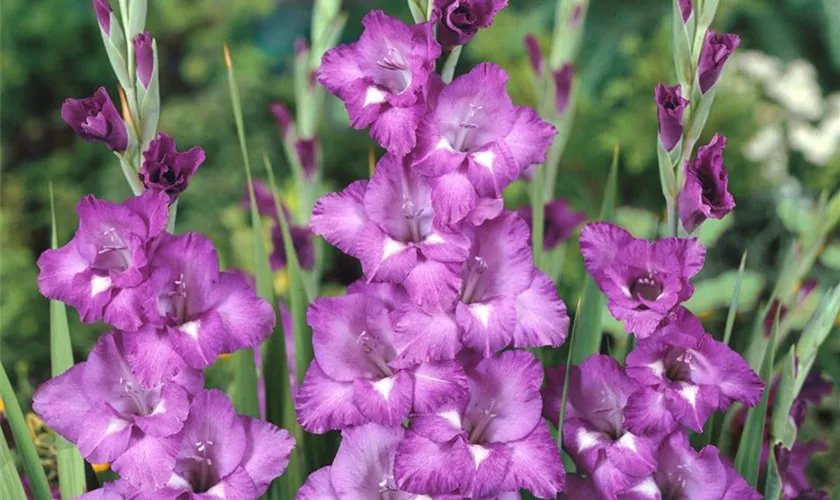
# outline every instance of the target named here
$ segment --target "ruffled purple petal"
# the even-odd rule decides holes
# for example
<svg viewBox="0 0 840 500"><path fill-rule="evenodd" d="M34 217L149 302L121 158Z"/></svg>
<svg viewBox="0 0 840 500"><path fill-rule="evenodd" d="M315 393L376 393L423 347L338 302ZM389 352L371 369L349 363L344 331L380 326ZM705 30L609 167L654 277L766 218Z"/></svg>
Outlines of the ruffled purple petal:
<svg viewBox="0 0 840 500"><path fill-rule="evenodd" d="M295 400L296 411L298 421L307 432L321 434L330 430L341 429L354 425L359 425L366 422L365 418L353 403L353 384L349 382L341 382L331 379L321 369L317 362L313 362L308 369L302 385L298 389Z"/></svg>

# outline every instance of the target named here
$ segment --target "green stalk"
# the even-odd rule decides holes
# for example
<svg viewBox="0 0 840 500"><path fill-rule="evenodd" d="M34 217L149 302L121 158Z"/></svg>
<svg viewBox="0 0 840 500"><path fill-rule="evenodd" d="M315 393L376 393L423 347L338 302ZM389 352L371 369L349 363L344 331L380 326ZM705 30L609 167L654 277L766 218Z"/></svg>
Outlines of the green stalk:
<svg viewBox="0 0 840 500"><path fill-rule="evenodd" d="M558 418L558 424L557 445L562 451L562 433L566 410L566 404L568 393L569 382L573 363L572 355L574 351L577 327L581 312L581 301L578 299L574 320L568 341L569 341L569 351L566 362L566 371L564 379L561 401Z"/></svg>
<svg viewBox="0 0 840 500"><path fill-rule="evenodd" d="M11 500L27 500L20 477L17 472L14 460L5 437L4 433L0 432L0 498Z"/></svg>

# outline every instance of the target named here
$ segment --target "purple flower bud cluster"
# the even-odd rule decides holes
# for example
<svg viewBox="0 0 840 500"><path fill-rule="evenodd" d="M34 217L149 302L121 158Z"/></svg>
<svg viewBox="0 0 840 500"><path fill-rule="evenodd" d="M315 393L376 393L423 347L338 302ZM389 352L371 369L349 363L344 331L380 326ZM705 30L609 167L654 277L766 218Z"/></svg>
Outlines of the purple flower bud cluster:
<svg viewBox="0 0 840 500"><path fill-rule="evenodd" d="M60 248L45 251L38 260L38 286L43 295L76 308L83 323L103 321L112 329L101 336L87 359L45 383L35 392L33 407L48 425L77 446L84 459L94 463L109 463L120 479L86 495L87 499L196 498L215 497L254 500L265 493L270 482L285 470L295 443L290 433L265 421L237 414L228 396L218 390L205 390L202 371L224 354L260 345L272 332L276 321L273 307L259 296L241 273L221 270L214 244L198 232L175 235L166 231L170 205L183 192L205 156L201 147L178 153L173 138L161 132L146 148L138 177L146 191L119 204L87 195L78 205L79 226L72 240ZM100 89L91 99L66 101L61 115L84 140L105 142L114 152L125 152L129 142L127 128L104 89ZM143 33L136 38L138 80L148 86L153 62L149 36ZM103 15L108 2L94 2L101 22Z"/></svg>
<svg viewBox="0 0 840 500"><path fill-rule="evenodd" d="M356 181L340 192L326 195L314 206L310 229L360 262L365 277L350 286L344 296L316 298L306 316L313 330L314 359L296 396L297 418L307 432L342 430L343 441L333 464L310 475L298 499L413 497L494 499L517 498L519 489L527 489L541 498L554 498L565 483L560 453L542 416L543 367L532 353L515 348L562 345L570 322L552 281L532 263L529 224L514 212L503 210L501 192L529 166L543 161L555 131L531 109L513 105L506 91L507 74L493 64L482 64L446 85L431 71L441 51L431 34L431 22L410 27L377 11L366 15L361 41L326 52L317 78L344 102L355 127L371 126L371 134L387 150L369 180Z"/></svg>

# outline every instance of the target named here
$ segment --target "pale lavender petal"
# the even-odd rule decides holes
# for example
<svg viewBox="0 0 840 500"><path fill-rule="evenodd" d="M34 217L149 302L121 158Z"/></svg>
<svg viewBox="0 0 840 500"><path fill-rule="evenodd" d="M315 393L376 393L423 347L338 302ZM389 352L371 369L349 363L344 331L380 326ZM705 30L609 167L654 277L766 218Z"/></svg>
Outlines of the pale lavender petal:
<svg viewBox="0 0 840 500"><path fill-rule="evenodd" d="M565 305L562 300L558 297L555 285L548 276L539 271L534 271L534 277L530 286L516 297L516 323L513 335L513 343L515 347L531 347L548 346L557 347L563 344L566 338L570 322Z"/></svg>
<svg viewBox="0 0 840 500"><path fill-rule="evenodd" d="M324 196L314 206L309 228L316 234L321 236L347 254L354 255L358 244L358 236L368 221L363 202L363 198L368 182L367 180L354 182L339 193L331 193Z"/></svg>
<svg viewBox="0 0 840 500"><path fill-rule="evenodd" d="M295 500L341 500L333 488L331 482L330 465L319 469L309 474L305 482L296 495Z"/></svg>
<svg viewBox="0 0 840 500"><path fill-rule="evenodd" d="M374 424L368 424L361 426L348 428L342 432L342 441L331 468L331 482L337 498L365 500L379 500L383 487L393 486L392 481L394 458L397 448L405 433L401 426L391 427L384 427Z"/></svg>
<svg viewBox="0 0 840 500"><path fill-rule="evenodd" d="M33 409L45 422L48 426L72 442L78 442L80 432L84 426L84 417L92 408L92 403L85 395L83 378L85 363L83 362L73 366L62 374L50 379L38 388L33 397Z"/></svg>
<svg viewBox="0 0 840 500"><path fill-rule="evenodd" d="M196 443L209 443L204 453L211 461L213 470L221 477L227 476L240 466L244 459L247 446L243 420L237 413L227 395L216 389L209 389L196 394L191 404L190 414L184 425L179 460L190 460L196 451Z"/></svg>
<svg viewBox="0 0 840 500"><path fill-rule="evenodd" d="M258 346L271 335L276 321L275 314L271 304L259 297L239 274L227 271L220 274L220 279L215 290L221 300L215 308L221 319L224 330L222 352L233 352L240 349Z"/></svg>
<svg viewBox="0 0 840 500"><path fill-rule="evenodd" d="M312 363L307 371L303 384L298 389L295 400L296 411L298 420L306 431L318 434L324 433L330 430L342 429L352 425L358 425L363 423L367 420L353 403L353 384L349 382L339 382L329 378L321 369L316 361Z"/></svg>
<svg viewBox="0 0 840 500"><path fill-rule="evenodd" d="M427 494L442 494L455 492L471 484L475 468L475 461L469 450L469 446L460 438L447 443L437 443L415 434L410 434L398 445L394 465L394 474L399 490Z"/></svg>
<svg viewBox="0 0 840 500"><path fill-rule="evenodd" d="M372 422L387 426L399 425L408 415L411 409L413 388L412 379L407 372L401 371L392 376L376 380L363 378L357 378L353 385L353 402L365 418Z"/></svg>
<svg viewBox="0 0 840 500"><path fill-rule="evenodd" d="M395 367L405 367L424 362L454 359L461 347L459 328L452 313L440 311L426 312L421 309L405 304L406 309L394 312L394 346L397 352L397 357L389 363Z"/></svg>
<svg viewBox="0 0 840 500"><path fill-rule="evenodd" d="M433 412L451 402L459 400L467 394L468 384L463 368L456 361L445 361L441 362L424 363L409 372L414 380L414 396L413 407L415 412L424 413Z"/></svg>
<svg viewBox="0 0 840 500"><path fill-rule="evenodd" d="M295 446L295 440L287 430L281 429L265 421L246 417L242 417L247 443L243 460L241 464L250 477L254 484L256 497L262 495L267 489L272 480L280 476L285 470L289 462L292 451Z"/></svg>
<svg viewBox="0 0 840 500"><path fill-rule="evenodd" d="M99 403L83 416L84 424L79 433L77 445L82 456L92 463L99 463L112 462L122 454L128 447L132 429L131 423L125 420L105 403Z"/></svg>
<svg viewBox="0 0 840 500"><path fill-rule="evenodd" d="M512 451L511 459L507 474L501 486L503 490L513 490L526 489L539 498L555 498L559 492L564 489L565 481L565 474L560 453L555 440L550 434L548 426L544 421L540 421L531 433L521 440L511 442L507 445Z"/></svg>
<svg viewBox="0 0 840 500"><path fill-rule="evenodd" d="M166 484L172 473L180 445L179 436L159 437L147 436L136 440L111 464L111 468L123 478L138 488L149 489L160 488Z"/></svg>
<svg viewBox="0 0 840 500"><path fill-rule="evenodd" d="M512 342L514 329L516 325L516 310L515 301L508 297L500 297L495 299L483 302L475 302L470 304L458 303L456 307L456 320L463 330L462 339L463 344L487 357L507 346Z"/></svg>

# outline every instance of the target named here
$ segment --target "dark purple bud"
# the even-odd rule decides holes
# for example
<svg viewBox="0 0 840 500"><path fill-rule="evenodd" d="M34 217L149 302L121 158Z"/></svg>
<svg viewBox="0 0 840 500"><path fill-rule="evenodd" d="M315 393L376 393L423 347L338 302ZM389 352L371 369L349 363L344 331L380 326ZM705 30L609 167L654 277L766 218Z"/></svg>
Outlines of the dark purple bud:
<svg viewBox="0 0 840 500"><path fill-rule="evenodd" d="M308 180L317 172L318 166L318 141L316 137L312 139L295 141L295 147L305 175Z"/></svg>
<svg viewBox="0 0 840 500"><path fill-rule="evenodd" d="M655 90L655 99L657 107L657 114L659 125L659 138L665 150L669 152L672 151L681 138L683 133L683 120L684 112L689 101L682 97L680 86L667 87L660 83Z"/></svg>
<svg viewBox="0 0 840 500"><path fill-rule="evenodd" d="M541 51L538 40L534 35L530 33L524 37L524 42L529 55L529 60L536 75L541 75L542 73L543 61Z"/></svg>
<svg viewBox="0 0 840 500"><path fill-rule="evenodd" d="M166 192L170 197L170 201L174 201L188 186L189 180L203 162L205 158L205 152L199 147L194 147L184 152L177 152L174 140L166 134L161 132L149 145L143 153L143 163L139 173L144 186L149 190Z"/></svg>
<svg viewBox="0 0 840 500"><path fill-rule="evenodd" d="M279 102L271 103L270 109L272 114L274 115L281 138L285 139L291 130L291 128L294 124L292 115L287 106Z"/></svg>
<svg viewBox="0 0 840 500"><path fill-rule="evenodd" d="M273 194L267 186L261 182L257 180L253 181L255 198L257 206L258 213L263 216L277 219L277 210ZM246 183L243 199L241 205L250 211L250 197L248 185Z"/></svg>
<svg viewBox="0 0 840 500"><path fill-rule="evenodd" d="M566 110L568 106L571 90L572 81L575 70L573 63L566 63L557 70L553 72L555 87L555 108L558 115L562 115Z"/></svg>
<svg viewBox="0 0 840 500"><path fill-rule="evenodd" d="M776 315L778 310L780 324L783 321L788 312L789 307L781 304L776 298L772 303L768 312L764 319L763 326L764 334L768 339L771 335ZM801 285L795 297L794 302L791 306L795 307L804 302L817 286L818 282L814 280L810 280Z"/></svg>
<svg viewBox="0 0 840 500"><path fill-rule="evenodd" d="M312 269L314 265L314 249L312 232L308 228L291 225L288 215L286 217L290 224L289 228L293 246L301 267L305 269ZM282 231L278 223L272 230L272 238L273 250L270 256L270 265L273 270L285 268L287 264L287 255L285 251L284 241Z"/></svg>
<svg viewBox="0 0 840 500"><path fill-rule="evenodd" d="M584 212L576 212L571 210L566 200L558 199L545 204L544 215L544 250L548 251L567 241L576 228L588 218ZM526 206L521 208L517 211L518 215L532 228L532 206Z"/></svg>
<svg viewBox="0 0 840 500"><path fill-rule="evenodd" d="M127 127L104 87L100 87L92 97L83 99L66 99L62 106L61 115L63 120L84 140L90 142L104 142L113 151L122 152L126 150L129 140Z"/></svg>
<svg viewBox="0 0 840 500"><path fill-rule="evenodd" d="M135 56L137 72L137 76L144 88L148 88L154 67L154 57L151 36L146 32L137 35L134 40Z"/></svg>
<svg viewBox="0 0 840 500"><path fill-rule="evenodd" d="M718 34L711 30L709 30L706 35L699 62L698 70L700 90L704 94L715 85L726 61L740 44L740 38L734 34Z"/></svg>
<svg viewBox="0 0 840 500"><path fill-rule="evenodd" d="M475 35L480 28L486 28L490 26L496 13L507 6L508 0L434 0L435 13L439 21L438 37L442 46L449 47L466 44Z"/></svg>
<svg viewBox="0 0 840 500"><path fill-rule="evenodd" d="M93 0L93 5L97 19L97 20L102 31L110 38L110 17L112 10L108 0Z"/></svg>
<svg viewBox="0 0 840 500"><path fill-rule="evenodd" d="M682 17L683 22L687 23L692 13L692 0L678 0L678 4Z"/></svg>
<svg viewBox="0 0 840 500"><path fill-rule="evenodd" d="M723 164L722 154L726 144L726 136L716 134L707 146L700 147L693 162L686 162L685 170L686 178L685 183L679 196L679 213L683 226L688 233L692 232L704 221L708 218L721 219L735 207L735 201L728 189L728 173Z"/></svg>

